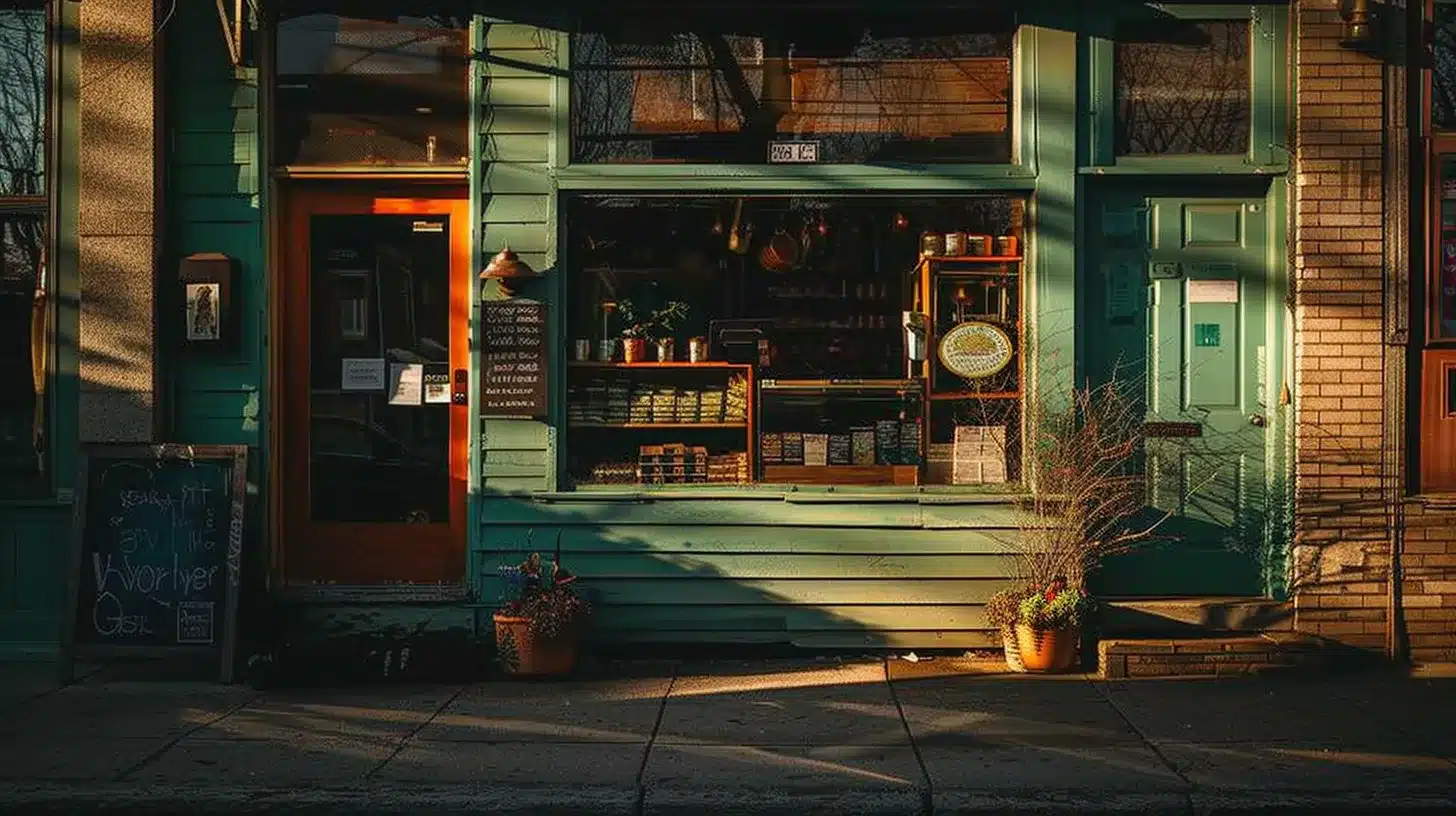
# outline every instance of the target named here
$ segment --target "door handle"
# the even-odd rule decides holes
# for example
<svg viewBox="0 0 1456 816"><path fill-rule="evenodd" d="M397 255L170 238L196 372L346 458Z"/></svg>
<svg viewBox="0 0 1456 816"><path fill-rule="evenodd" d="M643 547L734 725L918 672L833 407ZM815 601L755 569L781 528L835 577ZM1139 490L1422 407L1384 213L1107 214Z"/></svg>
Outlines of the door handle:
<svg viewBox="0 0 1456 816"><path fill-rule="evenodd" d="M1262 413L1254 413L1248 417L1250 424L1256 427L1265 427L1267 424L1267 419Z"/></svg>

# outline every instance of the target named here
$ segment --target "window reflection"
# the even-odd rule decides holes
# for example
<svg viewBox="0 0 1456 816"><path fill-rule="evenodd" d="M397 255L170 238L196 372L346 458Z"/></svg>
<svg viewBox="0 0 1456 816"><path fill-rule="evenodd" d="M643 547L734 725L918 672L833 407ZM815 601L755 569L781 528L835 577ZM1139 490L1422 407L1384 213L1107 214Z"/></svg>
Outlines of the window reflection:
<svg viewBox="0 0 1456 816"><path fill-rule="evenodd" d="M0 196L42 196L45 192L46 96L46 21L43 6L37 2L33 7L0 7Z"/></svg>
<svg viewBox="0 0 1456 816"><path fill-rule="evenodd" d="M389 22L348 18L330 14L311 14L284 19L278 25L276 66L277 136L276 158L280 164L459 165L466 161L469 110L467 101L468 35L465 20L447 17L401 17Z"/></svg>
<svg viewBox="0 0 1456 816"><path fill-rule="evenodd" d="M1171 32L1164 24L1156 27L1128 26L1121 30L1115 48L1115 73L1117 112L1115 152L1119 155L1170 155L1189 154L1236 155L1248 152L1252 121L1251 100L1250 23L1246 20L1189 23Z"/></svg>

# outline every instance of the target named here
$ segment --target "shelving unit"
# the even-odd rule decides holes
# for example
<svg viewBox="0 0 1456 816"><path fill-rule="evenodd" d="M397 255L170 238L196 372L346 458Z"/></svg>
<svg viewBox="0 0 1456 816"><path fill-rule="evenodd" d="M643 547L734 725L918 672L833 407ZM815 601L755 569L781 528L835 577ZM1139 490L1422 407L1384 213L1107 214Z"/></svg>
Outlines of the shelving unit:
<svg viewBox="0 0 1456 816"><path fill-rule="evenodd" d="M969 452L971 436L983 440L977 447L986 458L978 461L957 455L955 440L925 439L925 479L931 483L977 483L972 473L980 466L980 480L995 481L1013 478L1014 460L1006 446L1018 443L1025 373L1024 336L1024 281L1022 256L923 256L917 265L917 309L928 315L926 360L920 366L926 390L923 424L926 429L961 426L968 435L963 444ZM1008 368L979 381L968 381L944 369L939 357L940 341L958 322L987 322L1004 330L1011 340L1014 358ZM979 411L980 418L973 424L935 422L944 412ZM954 304L947 303L946 289L954 287ZM998 444L1002 453L999 466L993 463Z"/></svg>
<svg viewBox="0 0 1456 816"><path fill-rule="evenodd" d="M688 484L735 483L752 479L754 454L754 371L751 365L714 362L621 362L573 361L568 364L568 428L582 432L572 438L567 455L584 464L572 469L580 484ZM732 381L742 377L741 395L734 396Z"/></svg>

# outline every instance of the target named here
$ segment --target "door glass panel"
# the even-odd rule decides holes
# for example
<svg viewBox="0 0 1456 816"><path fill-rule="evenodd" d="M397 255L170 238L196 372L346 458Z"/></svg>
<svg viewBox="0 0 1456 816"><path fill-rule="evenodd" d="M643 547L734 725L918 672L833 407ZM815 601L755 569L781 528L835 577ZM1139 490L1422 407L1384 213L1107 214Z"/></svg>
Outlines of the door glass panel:
<svg viewBox="0 0 1456 816"><path fill-rule="evenodd" d="M1438 276L1433 285L1431 301L1435 312L1433 327L1437 337L1444 339L1456 337L1456 157L1446 155L1440 157L1440 238Z"/></svg>
<svg viewBox="0 0 1456 816"><path fill-rule="evenodd" d="M1170 26L1161 21L1156 25L1127 25L1120 27L1114 61L1117 106L1115 148L1117 155L1242 154L1248 152L1252 120L1251 101L1250 22L1245 20L1199 22Z"/></svg>
<svg viewBox="0 0 1456 816"><path fill-rule="evenodd" d="M313 522L449 523L449 432L448 389L426 388L425 382L449 381L449 228L447 216L375 215L313 216L310 226L310 507Z"/></svg>

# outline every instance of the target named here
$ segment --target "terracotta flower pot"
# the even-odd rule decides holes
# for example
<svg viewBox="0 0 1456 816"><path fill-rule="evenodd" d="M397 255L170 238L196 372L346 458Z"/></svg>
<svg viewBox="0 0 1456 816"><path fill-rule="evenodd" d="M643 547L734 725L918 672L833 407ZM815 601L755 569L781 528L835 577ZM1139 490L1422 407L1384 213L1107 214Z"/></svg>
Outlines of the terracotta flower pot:
<svg viewBox="0 0 1456 816"><path fill-rule="evenodd" d="M1014 673L1025 673L1027 670L1022 662L1016 628L1009 626L1004 626L1001 630L1004 657L1010 671Z"/></svg>
<svg viewBox="0 0 1456 816"><path fill-rule="evenodd" d="M1022 664L1027 672L1066 672L1075 665L1078 641L1078 631L1074 628L1055 630L1038 630L1024 624L1019 624L1016 629L1016 638Z"/></svg>
<svg viewBox="0 0 1456 816"><path fill-rule="evenodd" d="M645 361L646 357L646 343L645 338L628 337L623 339L623 354L625 363L637 363Z"/></svg>
<svg viewBox="0 0 1456 816"><path fill-rule="evenodd" d="M497 650L501 664L506 673L517 676L560 676L568 674L574 666L577 652L577 634L575 630L563 631L557 638L541 639L530 633L530 618L498 614L493 615Z"/></svg>

